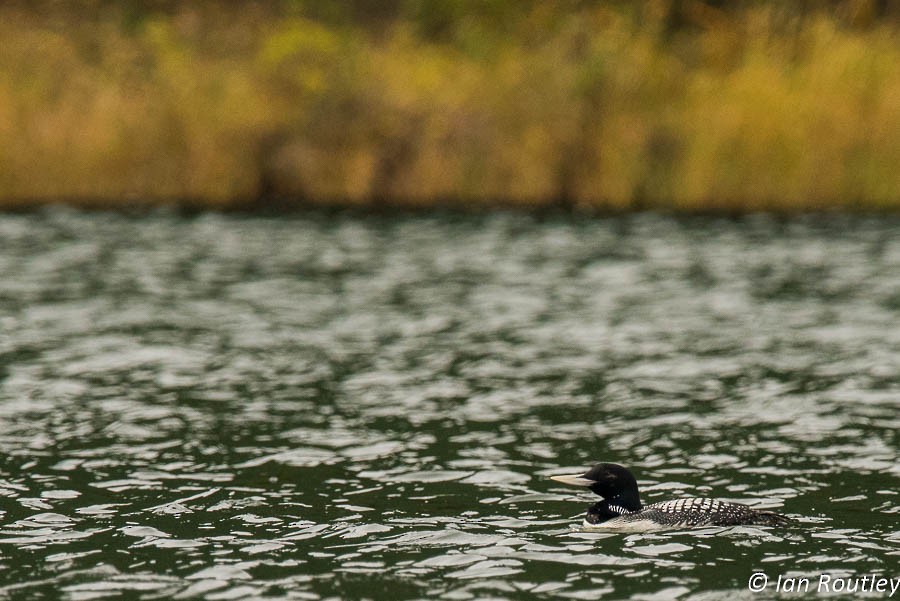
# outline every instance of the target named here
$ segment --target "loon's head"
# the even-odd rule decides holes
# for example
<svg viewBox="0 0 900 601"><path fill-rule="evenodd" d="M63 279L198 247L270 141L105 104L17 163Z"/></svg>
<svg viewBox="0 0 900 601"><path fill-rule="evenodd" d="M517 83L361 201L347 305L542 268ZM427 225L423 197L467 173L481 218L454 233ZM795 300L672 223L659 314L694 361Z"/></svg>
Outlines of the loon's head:
<svg viewBox="0 0 900 601"><path fill-rule="evenodd" d="M577 475L552 476L551 479L564 484L588 487L591 491L605 499L604 506L623 509L630 513L642 509L636 479L629 470L618 464L606 463L599 463L583 474Z"/></svg>

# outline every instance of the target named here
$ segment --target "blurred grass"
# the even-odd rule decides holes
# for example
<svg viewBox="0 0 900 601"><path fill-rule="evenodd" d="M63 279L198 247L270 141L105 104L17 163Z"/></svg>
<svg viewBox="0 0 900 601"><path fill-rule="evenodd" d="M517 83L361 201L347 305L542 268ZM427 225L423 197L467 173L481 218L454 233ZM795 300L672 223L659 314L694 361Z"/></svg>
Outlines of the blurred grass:
<svg viewBox="0 0 900 601"><path fill-rule="evenodd" d="M222 208L263 205L270 202L492 206L498 204L616 210L655 208L691 211L791 211L828 209L897 210L900 201L900 3L857 0L786 3L642 0L637 2L471 0L316 3L270 1L253 3L103 2L5 3L0 13L0 208L62 201L85 205L180 204Z"/></svg>

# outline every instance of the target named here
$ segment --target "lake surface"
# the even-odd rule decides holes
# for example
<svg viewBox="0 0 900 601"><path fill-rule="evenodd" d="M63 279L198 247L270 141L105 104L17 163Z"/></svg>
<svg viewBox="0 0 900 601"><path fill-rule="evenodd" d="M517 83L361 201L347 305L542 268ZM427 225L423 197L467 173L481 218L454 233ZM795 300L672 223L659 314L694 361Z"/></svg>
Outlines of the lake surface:
<svg viewBox="0 0 900 601"><path fill-rule="evenodd" d="M135 217L59 211L0 216L0 598L42 599L581 599L772 599L777 577L811 577L813 593L821 575L900 577L900 219L825 217L781 221L763 217L674 219L649 215L601 219L507 215L367 216L325 213L288 217L146 215ZM799 519L791 529L746 527L638 534L585 533L579 526L593 495L548 481L548 475L574 472L599 460L622 463L636 471L645 503L683 496L713 496L779 510ZM770 577L765 594L751 595L747 581L757 571Z"/></svg>

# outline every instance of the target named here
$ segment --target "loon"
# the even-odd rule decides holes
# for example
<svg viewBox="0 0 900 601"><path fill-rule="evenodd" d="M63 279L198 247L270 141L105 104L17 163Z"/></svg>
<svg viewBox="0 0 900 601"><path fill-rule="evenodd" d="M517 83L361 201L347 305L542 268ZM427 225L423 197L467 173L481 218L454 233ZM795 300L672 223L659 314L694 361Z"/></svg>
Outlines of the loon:
<svg viewBox="0 0 900 601"><path fill-rule="evenodd" d="M781 526L793 523L792 519L774 512L754 509L746 505L707 498L687 498L656 503L645 506L641 503L636 479L629 470L618 464L599 463L582 475L551 476L552 480L569 485L586 487L605 499L589 507L584 520L584 527L634 531L641 531L681 527L752 525Z"/></svg>

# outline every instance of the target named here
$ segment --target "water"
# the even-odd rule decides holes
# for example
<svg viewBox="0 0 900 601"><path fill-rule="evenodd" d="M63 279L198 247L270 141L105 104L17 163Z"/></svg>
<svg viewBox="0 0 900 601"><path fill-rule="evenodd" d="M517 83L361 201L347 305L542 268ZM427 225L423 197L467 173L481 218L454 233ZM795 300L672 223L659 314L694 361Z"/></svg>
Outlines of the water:
<svg viewBox="0 0 900 601"><path fill-rule="evenodd" d="M755 571L769 575L768 599L778 577L865 576L900 577L898 430L900 425L900 222L895 218L814 218L782 222L760 216L739 221L641 216L591 220L513 216L362 216L318 214L289 218L154 215L137 217L53 211L0 218L0 598L409 599L714 599L749 598L748 580ZM788 530L747 527L629 535L583 532L578 526L592 496L551 483L546 476L578 470L597 460L616 461L636 470L646 502L682 496L714 496L777 509L799 518L800 527Z"/></svg>

